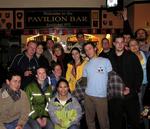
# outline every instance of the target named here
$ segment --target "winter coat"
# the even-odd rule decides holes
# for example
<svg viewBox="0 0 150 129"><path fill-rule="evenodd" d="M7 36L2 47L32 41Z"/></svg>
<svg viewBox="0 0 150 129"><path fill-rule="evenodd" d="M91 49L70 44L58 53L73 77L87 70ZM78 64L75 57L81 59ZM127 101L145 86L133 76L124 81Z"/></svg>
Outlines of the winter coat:
<svg viewBox="0 0 150 129"><path fill-rule="evenodd" d="M49 118L48 110L47 109L48 103L50 100L52 96L52 93L51 86L48 84L45 85L44 90L42 90L38 83L36 81L31 83L30 83L25 90L27 94L28 98L30 102L30 105L31 111L29 115L29 117L35 120L36 119L40 117L47 117Z"/></svg>
<svg viewBox="0 0 150 129"><path fill-rule="evenodd" d="M68 98L65 105L62 105L59 100L57 94L49 103L49 104L48 108L51 119L54 125L54 128L57 129L66 129L70 127L70 126L76 124L76 126L79 122L81 118L82 114L81 106L80 105L76 99L77 98L72 97L71 94L68 94Z"/></svg>

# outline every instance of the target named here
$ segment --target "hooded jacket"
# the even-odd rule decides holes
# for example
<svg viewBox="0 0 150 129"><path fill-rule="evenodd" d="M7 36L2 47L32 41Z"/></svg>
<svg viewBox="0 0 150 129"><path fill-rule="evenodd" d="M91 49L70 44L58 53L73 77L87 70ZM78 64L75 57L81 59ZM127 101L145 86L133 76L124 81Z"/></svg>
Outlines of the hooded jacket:
<svg viewBox="0 0 150 129"><path fill-rule="evenodd" d="M70 127L70 126L75 124L76 125L78 124L81 118L82 114L81 106L80 105L76 99L77 98L72 97L71 94L68 93L68 98L65 105L63 105L60 103L57 93L56 95L49 103L49 104L48 108L51 119L54 125L54 128L57 129L66 129Z"/></svg>

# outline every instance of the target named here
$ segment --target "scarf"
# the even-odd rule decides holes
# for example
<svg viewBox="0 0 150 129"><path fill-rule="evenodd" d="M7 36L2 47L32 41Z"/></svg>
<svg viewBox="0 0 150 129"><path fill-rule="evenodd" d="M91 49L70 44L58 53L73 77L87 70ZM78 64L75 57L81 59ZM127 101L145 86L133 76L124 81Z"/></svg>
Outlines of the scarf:
<svg viewBox="0 0 150 129"><path fill-rule="evenodd" d="M1 92L7 91L7 92L14 101L16 101L20 99L21 95L21 91L19 91L21 90L15 91L10 88L11 87L6 84L4 84L3 83Z"/></svg>

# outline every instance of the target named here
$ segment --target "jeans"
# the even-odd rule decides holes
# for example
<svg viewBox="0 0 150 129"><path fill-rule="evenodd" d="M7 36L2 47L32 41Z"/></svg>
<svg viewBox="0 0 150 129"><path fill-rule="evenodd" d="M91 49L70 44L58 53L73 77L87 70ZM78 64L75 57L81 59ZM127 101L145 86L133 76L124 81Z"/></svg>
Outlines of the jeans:
<svg viewBox="0 0 150 129"><path fill-rule="evenodd" d="M9 123L5 123L4 125L6 129L15 129L17 125L18 121L18 120L19 119L15 120Z"/></svg>
<svg viewBox="0 0 150 129"><path fill-rule="evenodd" d="M18 119L16 120L15 120L9 123L5 123L4 125L6 129L15 129L18 123ZM30 129L30 126L26 124L25 125L23 129Z"/></svg>

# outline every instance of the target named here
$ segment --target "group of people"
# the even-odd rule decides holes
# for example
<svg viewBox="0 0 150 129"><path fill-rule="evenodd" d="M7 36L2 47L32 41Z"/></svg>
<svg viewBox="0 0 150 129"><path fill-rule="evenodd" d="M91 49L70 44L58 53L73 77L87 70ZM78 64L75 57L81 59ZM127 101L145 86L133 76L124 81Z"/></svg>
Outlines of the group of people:
<svg viewBox="0 0 150 129"><path fill-rule="evenodd" d="M71 55L64 52L63 48L60 43L56 43L51 39L47 39L47 48L45 51L43 44L35 41L30 41L27 43L25 51L20 54L16 55L11 64L9 68L8 76L5 83L2 85L0 98L1 98L0 104L3 105L0 109L0 128L13 129L43 129L41 128L50 129L78 129L80 120L82 116L82 109L79 103L75 97L73 97L72 93L75 89L75 81L79 79L82 75L81 64L84 65L85 63L82 58L80 54L80 49L76 47L77 48L72 49ZM79 65L79 71L78 67Z"/></svg>
<svg viewBox="0 0 150 129"><path fill-rule="evenodd" d="M96 129L98 123L101 129L141 129L140 123L144 123L145 129L149 129L147 119L141 119L141 113L146 105L148 110L150 107L149 99L150 69L150 60L148 43L145 42L148 35L144 29L139 29L135 34L135 38L132 39L130 33L115 35L112 43L113 47L111 48L108 38L102 38L102 44L103 50L98 56L96 44L92 42L85 42L83 33L79 32L77 35L78 43L75 44L69 53L65 53L61 44L55 42L51 39L47 39L46 50L44 50L43 44L35 41L30 41L27 43L25 51L17 55L13 60L9 68L9 72L7 75L6 81L0 90L0 129L77 129L81 128ZM81 103L79 94L78 98L75 93L78 90L84 97ZM81 123L86 120L87 127L81 127L86 123ZM127 24L126 13L124 16L125 24ZM79 88L77 84L81 84ZM142 117L146 117L148 113L147 114Z"/></svg>
<svg viewBox="0 0 150 129"><path fill-rule="evenodd" d="M149 124L147 119L149 115L149 108L150 104L149 100L150 98L149 94L150 88L150 78L149 80L150 72L149 70L150 66L150 44L147 42L148 34L146 30L142 28L137 30L134 35L131 31L126 15L126 11L125 10L123 15L124 19L124 30L122 36L118 37L118 38L114 36L114 39L112 45L113 47L110 46L110 42L108 39L104 38L102 39L102 43L103 51L98 55L101 57L108 58L110 61L112 65L113 71L114 71L121 77L121 81L118 77L119 81L120 82L115 82L120 86L115 86L115 84L111 84L111 77L108 81L109 86L108 88L114 88L114 94L112 89L109 92L110 98L108 101L109 112L110 124L112 129L119 129L123 128L121 123L125 118L127 121L127 123L125 123L128 128L131 126L131 128L135 129L142 128L149 129ZM122 91L122 86L122 82L124 86L123 89L124 89L122 93L118 93L118 89L117 88ZM121 97L112 97L112 94L116 96L116 95ZM116 80L115 77L112 81ZM139 122L140 124L142 126L139 126Z"/></svg>

